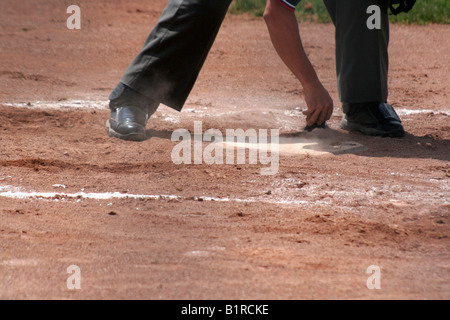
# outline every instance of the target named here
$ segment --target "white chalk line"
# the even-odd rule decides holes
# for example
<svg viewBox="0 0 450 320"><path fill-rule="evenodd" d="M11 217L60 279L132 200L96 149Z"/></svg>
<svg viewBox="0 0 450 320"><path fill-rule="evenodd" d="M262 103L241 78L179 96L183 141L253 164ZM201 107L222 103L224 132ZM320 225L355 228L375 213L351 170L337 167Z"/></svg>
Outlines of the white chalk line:
<svg viewBox="0 0 450 320"><path fill-rule="evenodd" d="M83 100L64 100L62 101L36 101L30 102L8 103L1 103L1 105L9 107L21 108L44 109L58 109L56 110L65 109L104 109L104 110L108 108L108 101Z"/></svg>
<svg viewBox="0 0 450 320"><path fill-rule="evenodd" d="M62 101L38 101L14 103L0 103L1 105L11 107L22 108L45 109L57 109L55 110L73 109L86 110L99 109L108 110L108 101L98 100L64 100ZM446 116L450 116L450 110L412 109L400 108L396 108L397 114L404 116L430 113L437 114L441 114ZM223 115L223 113L214 114L218 112L213 108L201 110L198 109L192 108L186 108L182 111L189 113L194 113L198 116ZM161 113L168 118L167 121L172 122L178 122L178 119L173 117L175 113L170 110ZM239 112L238 110L236 111L227 111L226 114L231 114ZM289 110L284 112L285 115L290 115Z"/></svg>
<svg viewBox="0 0 450 320"><path fill-rule="evenodd" d="M128 194L117 192L93 193L78 192L74 193L44 192L24 191L16 191L24 188L20 188L11 186L0 186L0 197L14 199L62 201L68 201L73 200L77 201L86 200L121 200L125 199L142 200L154 200L167 201L171 200L184 201L226 202L245 203L257 203L259 202L275 204L291 204L296 205L309 203L307 201L295 200L284 200L248 198L247 199L223 197L197 196L186 197L175 195L154 195L132 194Z"/></svg>

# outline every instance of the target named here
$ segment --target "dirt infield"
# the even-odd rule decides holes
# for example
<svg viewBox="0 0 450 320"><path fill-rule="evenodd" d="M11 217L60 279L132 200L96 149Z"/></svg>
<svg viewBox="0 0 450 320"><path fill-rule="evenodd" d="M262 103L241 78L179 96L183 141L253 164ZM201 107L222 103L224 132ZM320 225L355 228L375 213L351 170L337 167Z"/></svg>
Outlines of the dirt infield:
<svg viewBox="0 0 450 320"><path fill-rule="evenodd" d="M304 134L303 93L272 48L264 22L247 16L228 16L186 106L181 114L162 106L148 125L148 140L138 144L109 138L104 129L108 115L106 98L156 22L167 1L158 0L108 1L78 1L82 11L82 30L67 30L66 25L68 1L47 0L38 6L17 1L5 0L6 7L0 15L0 299L450 299L450 108L448 102L450 26L391 26L390 100L402 118L408 135L402 139L377 138L344 132L338 128L342 114L337 99L333 25L300 24L306 50L337 105L328 129ZM176 165L171 161L172 131L181 128L193 130L195 121L202 121L203 129L279 129L282 137L327 141L353 141L367 148L355 154L281 154L279 172L272 176L260 175L261 165ZM81 290L67 289L67 267L75 265L81 269ZM369 265L381 267L381 290L370 290L367 286Z"/></svg>

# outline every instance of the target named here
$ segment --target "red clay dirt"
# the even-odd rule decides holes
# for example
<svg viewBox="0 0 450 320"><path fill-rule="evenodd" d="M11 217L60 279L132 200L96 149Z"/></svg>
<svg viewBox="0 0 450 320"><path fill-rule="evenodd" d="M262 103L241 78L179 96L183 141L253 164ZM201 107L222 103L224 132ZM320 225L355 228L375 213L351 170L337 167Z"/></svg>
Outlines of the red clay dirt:
<svg viewBox="0 0 450 320"><path fill-rule="evenodd" d="M274 52L263 19L228 15L183 112L176 113L163 105L148 125L149 139L139 144L108 138L104 128L108 117L107 98L156 22L167 1L78 1L82 11L82 30L67 30L66 25L68 1L53 0L29 2L4 0L0 23L0 299L450 299L449 215L450 211L450 114L448 103L449 25L411 26L391 26L390 102L399 111L408 134L402 139L368 137L338 129L342 113L337 97L334 52L334 29L331 24L300 24L304 45L321 78L337 105L328 130L302 133L305 123L301 110L305 108L301 87ZM176 165L171 161L172 132L181 127L192 131L196 120L202 121L203 130L214 128L224 133L229 128L279 129L282 136L359 142L368 150L354 154L334 155L281 155L279 172L272 176L261 176L262 165ZM81 290L68 290L66 269L73 264L81 269ZM367 289L368 268L373 265L381 267L381 290ZM115 192L129 198L94 199L84 195ZM31 192L56 194L47 198ZM156 196L135 198L131 195Z"/></svg>

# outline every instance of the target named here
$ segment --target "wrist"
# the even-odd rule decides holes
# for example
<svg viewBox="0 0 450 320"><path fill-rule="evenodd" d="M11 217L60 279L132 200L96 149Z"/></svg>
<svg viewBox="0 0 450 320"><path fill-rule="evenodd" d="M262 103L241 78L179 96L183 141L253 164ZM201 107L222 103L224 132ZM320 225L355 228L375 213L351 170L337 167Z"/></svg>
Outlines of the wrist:
<svg viewBox="0 0 450 320"><path fill-rule="evenodd" d="M305 90L316 88L322 85L315 71L311 65L310 68L306 68L296 75L301 84Z"/></svg>
<svg viewBox="0 0 450 320"><path fill-rule="evenodd" d="M322 84L318 78L319 77L314 77L303 81L301 81L302 87L303 85L304 90L312 90L319 87L322 87Z"/></svg>

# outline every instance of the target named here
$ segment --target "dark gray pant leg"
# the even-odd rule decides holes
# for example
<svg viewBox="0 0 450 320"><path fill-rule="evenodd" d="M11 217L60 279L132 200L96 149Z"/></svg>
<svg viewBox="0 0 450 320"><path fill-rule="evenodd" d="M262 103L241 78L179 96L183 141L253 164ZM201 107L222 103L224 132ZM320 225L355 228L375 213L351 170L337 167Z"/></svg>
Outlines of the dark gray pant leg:
<svg viewBox="0 0 450 320"><path fill-rule="evenodd" d="M368 102L372 101L387 102L388 92L388 60L389 24L386 0L323 0L336 27L336 64L339 96L342 102L353 103ZM366 13L369 5L378 5L381 10L381 29L368 30L367 21L371 14Z"/></svg>
<svg viewBox="0 0 450 320"><path fill-rule="evenodd" d="M157 25L147 39L142 50L128 68L122 78L121 82L142 94L147 96L156 101L180 111L193 87L224 19L229 6L232 0L170 0Z"/></svg>

